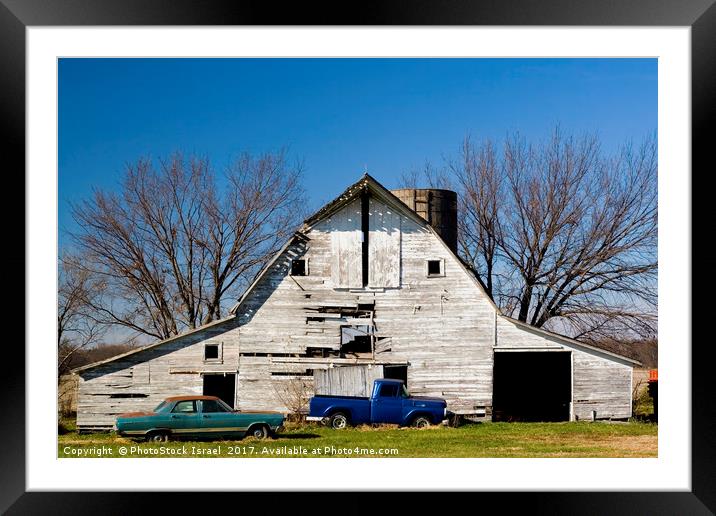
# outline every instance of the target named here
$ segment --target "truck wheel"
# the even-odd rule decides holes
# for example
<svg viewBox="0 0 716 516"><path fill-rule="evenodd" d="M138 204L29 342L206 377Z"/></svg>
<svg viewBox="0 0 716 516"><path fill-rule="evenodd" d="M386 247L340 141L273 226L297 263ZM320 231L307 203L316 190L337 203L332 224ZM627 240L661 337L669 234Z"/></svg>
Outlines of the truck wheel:
<svg viewBox="0 0 716 516"><path fill-rule="evenodd" d="M348 417L345 413L341 412L336 412L330 417L329 422L329 426L334 429L343 429L347 427L349 423Z"/></svg>
<svg viewBox="0 0 716 516"><path fill-rule="evenodd" d="M430 426L431 422L427 417L423 416L418 416L412 421L412 425L411 426L418 428L422 428Z"/></svg>
<svg viewBox="0 0 716 516"><path fill-rule="evenodd" d="M257 439L266 439L269 435L269 431L265 425L258 425L253 427L249 430L248 435Z"/></svg>
<svg viewBox="0 0 716 516"><path fill-rule="evenodd" d="M157 443L166 442L169 440L169 436L168 432L160 431L154 431L156 432L151 432L147 434L146 439L149 442L153 442Z"/></svg>

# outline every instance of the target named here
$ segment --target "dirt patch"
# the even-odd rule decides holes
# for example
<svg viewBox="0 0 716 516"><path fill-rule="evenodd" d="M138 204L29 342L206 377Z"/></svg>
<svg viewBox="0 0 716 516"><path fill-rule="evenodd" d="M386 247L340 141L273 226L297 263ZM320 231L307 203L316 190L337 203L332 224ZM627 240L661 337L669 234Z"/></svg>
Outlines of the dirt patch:
<svg viewBox="0 0 716 516"><path fill-rule="evenodd" d="M609 440L617 442L613 444L618 444L618 449L622 451L627 452L635 456L658 456L658 436L651 436L644 435L640 436L623 436L617 439Z"/></svg>
<svg viewBox="0 0 716 516"><path fill-rule="evenodd" d="M582 447L592 449L595 455L603 456L622 457L654 457L658 456L658 438L655 436L645 436L624 436L584 438L568 438L559 440L560 446L577 448Z"/></svg>

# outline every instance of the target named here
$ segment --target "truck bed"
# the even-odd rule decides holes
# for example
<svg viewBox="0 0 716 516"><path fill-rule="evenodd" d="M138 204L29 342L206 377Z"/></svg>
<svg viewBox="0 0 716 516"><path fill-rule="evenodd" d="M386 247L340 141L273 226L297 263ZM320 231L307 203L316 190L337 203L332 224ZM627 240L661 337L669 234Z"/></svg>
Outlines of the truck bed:
<svg viewBox="0 0 716 516"><path fill-rule="evenodd" d="M338 411L346 413L353 424L359 424L370 421L371 400L367 397L351 396L325 395L315 395L309 402L309 420L320 419L332 412Z"/></svg>

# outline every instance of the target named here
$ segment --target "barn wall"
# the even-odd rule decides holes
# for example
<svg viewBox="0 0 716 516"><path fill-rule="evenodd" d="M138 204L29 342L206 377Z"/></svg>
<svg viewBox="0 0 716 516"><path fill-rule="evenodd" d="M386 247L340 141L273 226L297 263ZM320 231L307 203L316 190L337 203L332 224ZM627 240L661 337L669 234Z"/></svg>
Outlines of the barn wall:
<svg viewBox="0 0 716 516"><path fill-rule="evenodd" d="M278 379L270 377L279 359L285 365L291 362L298 372L328 368L330 363L344 363L334 357L305 357L306 354L338 353L340 346L341 325L374 325L376 355L353 358L357 361L383 363L408 363L408 382L414 394L440 396L447 399L451 410L468 410L476 406L489 406L491 402L492 344L494 340L494 307L452 254L436 235L409 217L398 213L377 199L372 197L369 245L375 245L373 257L394 249L400 258L399 263L385 261L389 270L382 277L374 270L372 280L400 286L362 289L336 288L335 283L335 230L345 231L347 218L355 219L355 202L320 222L306 233L308 241L296 240L275 263L238 310L241 349L238 405L243 408L279 409L274 400L266 396ZM292 258L309 259L310 275L294 277L288 275ZM429 259L444 260L444 276L427 278L425 262ZM360 305L373 305L372 315L350 313ZM380 240L372 233L388 226L391 234ZM346 273L349 278L360 273L361 261L356 259L353 266L358 270ZM327 307L334 311L343 307L345 313L325 313ZM249 356L271 353L273 357ZM312 382L312 377L303 377L302 381Z"/></svg>
<svg viewBox="0 0 716 516"><path fill-rule="evenodd" d="M360 201L355 201L314 225L286 247L239 306L236 318L81 373L77 420L80 427L111 426L118 413L151 409L167 396L202 393L202 372L226 372L237 373L236 407L243 410L268 410L289 411L314 393L316 377L327 380L330 367L367 364L407 364L408 385L412 394L445 397L450 411L474 412L476 407L484 408L489 416L492 404L493 347L568 348L573 352L573 412L580 418L589 418L593 409L599 417L628 417L631 413L631 367L599 353L568 346L565 341L530 331L496 315L496 308L442 241L422 223L374 197L370 198L369 255L384 265L369 268L369 288L354 288L362 277L362 260L353 255L360 246ZM369 326L373 328L374 352L341 356L341 325ZM222 360L210 364L204 361L204 343L215 342L222 344ZM290 276L291 259L308 259L308 276ZM427 277L427 260L442 260L443 272L440 276Z"/></svg>
<svg viewBox="0 0 716 516"><path fill-rule="evenodd" d="M238 334L234 320L230 320L150 349L133 354L79 373L79 382L77 408L77 425L82 428L111 427L117 415L124 412L151 410L166 397L185 394L201 394L203 389L202 372L236 372L238 364ZM220 360L204 361L204 344L219 344L221 348Z"/></svg>
<svg viewBox="0 0 716 516"><path fill-rule="evenodd" d="M574 416L578 419L591 419L592 411L596 411L596 417L600 419L605 418L621 419L631 417L631 385L632 367L625 361L611 357L603 353L580 347L556 336L548 336L540 332L525 328L502 317L498 317L497 328L497 349L507 350L544 351L564 349L572 352L572 399Z"/></svg>
<svg viewBox="0 0 716 516"><path fill-rule="evenodd" d="M403 221L401 279L402 290L387 290L376 300L376 320L378 335L390 339L390 357L396 360L409 362L408 383L413 394L444 397L448 402L448 409L455 411L471 410L476 406L491 406L492 344L494 340L494 307L453 255L434 234L405 217ZM427 277L426 260L443 260L444 277Z"/></svg>

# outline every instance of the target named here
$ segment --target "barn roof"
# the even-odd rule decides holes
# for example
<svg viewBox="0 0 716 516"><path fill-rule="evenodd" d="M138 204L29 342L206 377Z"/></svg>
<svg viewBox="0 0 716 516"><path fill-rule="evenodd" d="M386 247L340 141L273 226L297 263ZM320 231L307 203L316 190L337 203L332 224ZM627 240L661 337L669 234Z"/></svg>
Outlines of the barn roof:
<svg viewBox="0 0 716 516"><path fill-rule="evenodd" d="M588 344L558 333L553 332L545 329L536 327L527 323L499 313L500 317L516 325L547 337L552 337L565 342L568 345L594 351L637 365L643 365L640 361L634 359L621 354L616 353L598 345Z"/></svg>
<svg viewBox="0 0 716 516"><path fill-rule="evenodd" d="M369 190L372 194L377 196L392 203L406 215L419 222L427 224L420 216L411 209L389 190L387 189L374 178L366 172L360 179L348 187L339 195L305 220L303 229L307 229L339 210L354 199L358 197L363 190Z"/></svg>
<svg viewBox="0 0 716 516"><path fill-rule="evenodd" d="M449 253L455 257L460 265L468 274L475 284L485 295L494 308L499 311L493 300L487 293L484 285L479 277L471 267L455 253L450 248L432 226L401 200L366 172L359 180L352 184L339 195L305 220L302 228L292 236L284 246L264 268L231 309L230 313L235 314L256 286L267 273L276 261L296 238L305 238L305 234L309 229L339 210L351 202L366 190L378 198L389 203L402 213L427 229L433 234Z"/></svg>
<svg viewBox="0 0 716 516"><path fill-rule="evenodd" d="M77 373L133 355L177 340L177 339L185 337L196 333L211 327L216 326L227 321L234 319L234 315L225 318L216 320L196 328L156 342L151 343L145 346L140 347L118 355L75 368L70 371L72 373Z"/></svg>

